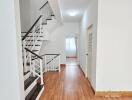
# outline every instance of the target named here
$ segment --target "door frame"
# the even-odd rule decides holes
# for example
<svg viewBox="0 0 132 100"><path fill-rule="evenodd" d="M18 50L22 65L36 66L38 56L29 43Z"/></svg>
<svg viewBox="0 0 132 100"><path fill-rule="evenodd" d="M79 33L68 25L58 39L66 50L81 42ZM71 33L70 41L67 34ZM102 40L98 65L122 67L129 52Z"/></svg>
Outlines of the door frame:
<svg viewBox="0 0 132 100"><path fill-rule="evenodd" d="M92 67L87 65L89 65L89 60L88 62L90 54L89 53L89 36L91 33L93 37L93 24L92 24L88 26L87 31L87 36L86 43L87 41L86 45L87 44L86 48L87 47L86 60L86 70L85 74L86 72L86 76L91 82L91 73L92 71L90 67ZM92 66L92 57L91 59L91 64ZM93 39L92 38L92 40L93 40ZM92 51L91 50L91 52L92 52ZM90 70L90 71L89 72L89 70Z"/></svg>

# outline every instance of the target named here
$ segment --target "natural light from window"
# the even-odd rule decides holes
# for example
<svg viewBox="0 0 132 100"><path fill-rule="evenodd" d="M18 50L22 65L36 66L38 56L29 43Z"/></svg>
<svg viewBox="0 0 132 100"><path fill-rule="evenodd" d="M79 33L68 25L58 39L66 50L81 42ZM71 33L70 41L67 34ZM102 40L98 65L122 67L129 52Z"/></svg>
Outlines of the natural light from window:
<svg viewBox="0 0 132 100"><path fill-rule="evenodd" d="M66 41L66 50L69 51L76 51L76 47L75 38L67 38Z"/></svg>

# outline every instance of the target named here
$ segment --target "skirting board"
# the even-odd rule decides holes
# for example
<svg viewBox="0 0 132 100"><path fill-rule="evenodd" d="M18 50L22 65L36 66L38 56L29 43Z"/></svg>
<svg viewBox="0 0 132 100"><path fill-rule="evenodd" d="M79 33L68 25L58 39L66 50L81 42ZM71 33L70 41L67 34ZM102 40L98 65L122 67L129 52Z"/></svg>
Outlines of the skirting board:
<svg viewBox="0 0 132 100"><path fill-rule="evenodd" d="M101 91L96 91L95 94L95 96L108 97L132 97L132 91L120 91L118 92L119 91L114 92L116 91L111 91L101 92L103 91L99 92Z"/></svg>
<svg viewBox="0 0 132 100"><path fill-rule="evenodd" d="M81 65L78 65L79 68L85 77L87 76L85 74L81 67ZM89 80L88 79L88 81L89 81Z"/></svg>
<svg viewBox="0 0 132 100"><path fill-rule="evenodd" d="M95 94L95 89L93 88L91 83L87 77L87 79L90 85L91 91L92 89L93 94Z"/></svg>

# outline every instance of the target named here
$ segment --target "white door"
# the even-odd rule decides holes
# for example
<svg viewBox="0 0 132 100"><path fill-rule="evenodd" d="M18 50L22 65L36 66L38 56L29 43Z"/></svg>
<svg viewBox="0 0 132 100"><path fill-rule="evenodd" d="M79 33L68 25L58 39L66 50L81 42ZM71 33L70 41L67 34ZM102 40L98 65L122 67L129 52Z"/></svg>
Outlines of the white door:
<svg viewBox="0 0 132 100"><path fill-rule="evenodd" d="M92 69L91 71L92 67L92 27L91 25L88 29L88 40L87 38L88 45L87 43L88 47L87 45L88 49L87 62L87 75L89 80L91 81L91 77Z"/></svg>

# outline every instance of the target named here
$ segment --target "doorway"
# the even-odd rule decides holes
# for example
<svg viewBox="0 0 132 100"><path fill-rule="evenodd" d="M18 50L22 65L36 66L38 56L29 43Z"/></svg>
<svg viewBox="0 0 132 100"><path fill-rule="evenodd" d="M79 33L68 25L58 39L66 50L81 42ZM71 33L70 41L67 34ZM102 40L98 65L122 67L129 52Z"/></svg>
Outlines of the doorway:
<svg viewBox="0 0 132 100"><path fill-rule="evenodd" d="M77 41L75 37L70 37L66 38L66 58L77 58Z"/></svg>

